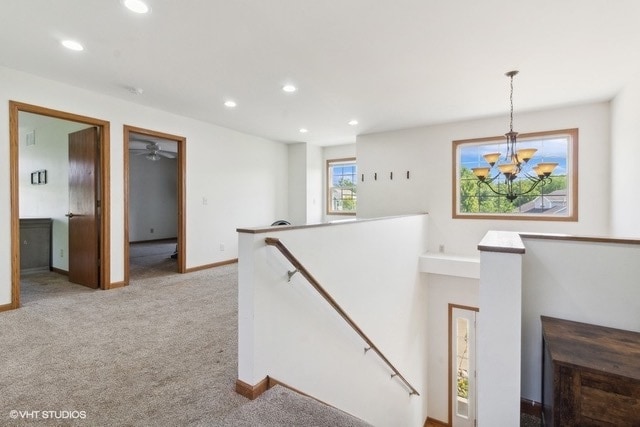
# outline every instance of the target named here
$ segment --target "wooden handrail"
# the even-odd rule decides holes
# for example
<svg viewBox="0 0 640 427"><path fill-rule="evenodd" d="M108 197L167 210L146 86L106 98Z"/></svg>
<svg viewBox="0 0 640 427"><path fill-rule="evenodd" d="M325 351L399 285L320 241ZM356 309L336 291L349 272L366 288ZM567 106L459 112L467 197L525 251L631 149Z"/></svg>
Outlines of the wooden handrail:
<svg viewBox="0 0 640 427"><path fill-rule="evenodd" d="M340 306L335 300L319 283L300 262L278 238L266 237L265 242L266 244L277 248L294 267L296 270L293 272L289 272L289 278L296 272L302 274L305 278L313 287L349 325L367 344L370 347L365 349L365 353L371 349L385 362L392 371L391 378L396 377L400 379L410 390L410 395L420 395L418 392L393 365L372 341L362 330L349 316Z"/></svg>

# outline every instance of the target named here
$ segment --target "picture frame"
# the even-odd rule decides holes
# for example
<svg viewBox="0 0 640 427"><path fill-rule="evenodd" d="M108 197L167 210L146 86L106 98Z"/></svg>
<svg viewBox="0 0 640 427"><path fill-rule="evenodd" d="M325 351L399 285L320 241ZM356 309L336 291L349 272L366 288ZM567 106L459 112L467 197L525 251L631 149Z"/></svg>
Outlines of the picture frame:
<svg viewBox="0 0 640 427"><path fill-rule="evenodd" d="M31 173L30 176L31 184L34 185L40 185L47 184L47 170L43 169L44 170L38 170Z"/></svg>

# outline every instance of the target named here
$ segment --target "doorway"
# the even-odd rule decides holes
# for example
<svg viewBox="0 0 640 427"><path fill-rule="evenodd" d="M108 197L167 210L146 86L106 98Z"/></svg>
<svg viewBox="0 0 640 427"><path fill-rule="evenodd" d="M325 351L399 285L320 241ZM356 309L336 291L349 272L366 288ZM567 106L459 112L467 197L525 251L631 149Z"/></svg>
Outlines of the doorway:
<svg viewBox="0 0 640 427"><path fill-rule="evenodd" d="M9 101L10 131L10 166L11 210L11 252L12 256L11 267L12 288L11 309L20 308L21 251L20 226L20 184L21 180L20 161L20 113L25 113L82 124L86 127L95 129L96 154L95 185L96 193L92 204L99 208L100 213L96 218L96 259L93 267L97 266L96 286L102 289L110 289L110 237L109 233L110 223L110 188L109 181L104 178L109 169L109 122L102 120L61 111L14 101ZM31 173L30 183L45 184L50 181L53 171L39 170Z"/></svg>
<svg viewBox="0 0 640 427"><path fill-rule="evenodd" d="M131 276L131 250L130 243L132 239L150 245L157 241L156 247L161 248L167 244L167 235L163 235L163 228L165 233L171 233L172 224L176 233L175 252L172 256L176 259L176 271L183 274L186 270L185 217L185 152L186 138L161 132L125 125L123 129L124 177L125 234L124 241L125 283L129 284ZM131 167L134 162L145 162L139 165L146 165L147 173L146 179L153 179L154 174L163 172L155 172L153 166L161 167L171 164L170 168L175 168L175 188L169 188L170 183L165 184L164 190L173 196L167 198L163 207L162 200L153 199L152 202L159 202L160 206L156 207L155 211L166 210L163 214L158 216L154 215L156 222L148 223L132 216L131 207L133 202L132 197L140 197L141 192L135 187L142 183L132 181ZM155 197L163 197L162 185Z"/></svg>
<svg viewBox="0 0 640 427"><path fill-rule="evenodd" d="M476 389L476 315L479 308L449 304L449 411L449 424L453 427L474 427L476 423L477 400Z"/></svg>

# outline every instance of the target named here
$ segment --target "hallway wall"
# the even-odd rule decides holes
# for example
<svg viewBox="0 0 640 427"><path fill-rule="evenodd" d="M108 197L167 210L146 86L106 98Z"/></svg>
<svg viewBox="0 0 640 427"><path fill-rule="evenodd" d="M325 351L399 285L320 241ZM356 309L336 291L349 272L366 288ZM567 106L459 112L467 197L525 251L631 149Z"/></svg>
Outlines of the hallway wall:
<svg viewBox="0 0 640 427"><path fill-rule="evenodd" d="M107 174L111 188L111 221L110 228L111 250L111 283L124 281L124 219L123 142L123 124L186 136L186 267L190 268L237 258L237 227L270 224L273 218L287 217L287 150L285 144L245 134L225 128L130 102L126 99L132 95L124 90L122 98L113 98L10 69L0 67L0 119L0 135L6 135L0 141L0 152L9 153L9 101L12 100L110 121L110 169ZM9 155L0 156L0 233L10 237L10 174ZM0 240L0 307L11 302L11 255L10 238Z"/></svg>
<svg viewBox="0 0 640 427"><path fill-rule="evenodd" d="M177 237L177 203L177 159L162 158L157 161L150 161L143 155L130 155L129 197L129 238L130 242L161 239Z"/></svg>

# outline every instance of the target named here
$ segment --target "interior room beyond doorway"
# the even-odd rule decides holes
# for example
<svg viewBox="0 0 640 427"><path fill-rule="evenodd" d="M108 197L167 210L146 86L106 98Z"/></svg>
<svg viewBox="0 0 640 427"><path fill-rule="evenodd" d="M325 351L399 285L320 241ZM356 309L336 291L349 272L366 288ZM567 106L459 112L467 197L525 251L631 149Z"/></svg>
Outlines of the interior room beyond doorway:
<svg viewBox="0 0 640 427"><path fill-rule="evenodd" d="M110 289L110 261L108 256L110 239L108 235L110 198L109 183L102 178L104 170L108 168L109 123L102 120L32 105L10 101L9 118L10 123L11 205L11 232L12 272L11 303L9 309L19 308L21 304L22 278L35 274L41 275L41 285L48 285L55 276L56 281L74 287L68 280L71 269L76 274L89 269L93 272L91 288ZM86 168L77 168L87 162L71 162L71 146L79 141L76 135L91 135L91 150L82 145L83 153L91 152L93 198L85 204L94 208L93 216L72 214L71 197L76 182L73 178L86 176ZM87 217L93 224L95 248L93 262L86 262L84 253L77 252L71 238L75 236L70 224L74 216L80 216L81 223L87 223Z"/></svg>
<svg viewBox="0 0 640 427"><path fill-rule="evenodd" d="M183 165L184 159L184 138L149 130L125 126L124 130L125 152L125 195L126 217L125 272L126 280L154 277L184 271L184 189Z"/></svg>

